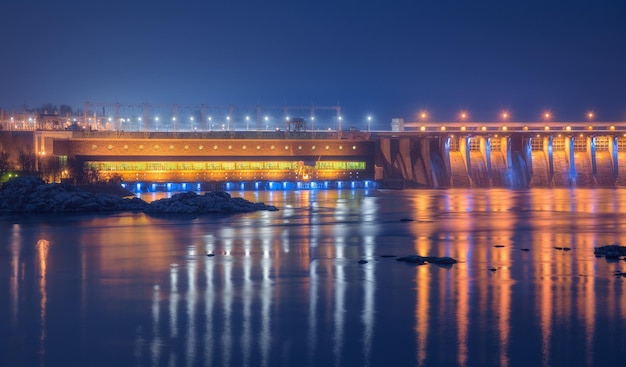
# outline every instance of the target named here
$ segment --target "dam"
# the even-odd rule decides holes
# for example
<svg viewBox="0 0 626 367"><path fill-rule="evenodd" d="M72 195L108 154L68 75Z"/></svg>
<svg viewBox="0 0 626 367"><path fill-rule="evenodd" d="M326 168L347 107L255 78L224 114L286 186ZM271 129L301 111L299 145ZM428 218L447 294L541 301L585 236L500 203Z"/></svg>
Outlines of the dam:
<svg viewBox="0 0 626 367"><path fill-rule="evenodd" d="M535 122L531 123L478 123L472 124L455 122L443 123L405 123L401 121L393 123L394 131L377 133L377 164L383 172L379 176L386 179L399 179L416 187L442 188L459 187L612 187L626 185L626 128L625 124L580 122L560 123Z"/></svg>
<svg viewBox="0 0 626 367"><path fill-rule="evenodd" d="M17 157L21 149L29 149L39 158L50 155L66 161L70 157L76 157L92 167L103 181L114 177L134 187L162 187L166 185L227 186L246 189L299 188L386 187L399 188L412 187L435 188L474 187L626 187L626 123L590 122L535 122L477 123L455 122L417 123L394 119L390 131L333 130L317 131L239 131L139 132L44 129L28 131L0 131L0 148Z"/></svg>

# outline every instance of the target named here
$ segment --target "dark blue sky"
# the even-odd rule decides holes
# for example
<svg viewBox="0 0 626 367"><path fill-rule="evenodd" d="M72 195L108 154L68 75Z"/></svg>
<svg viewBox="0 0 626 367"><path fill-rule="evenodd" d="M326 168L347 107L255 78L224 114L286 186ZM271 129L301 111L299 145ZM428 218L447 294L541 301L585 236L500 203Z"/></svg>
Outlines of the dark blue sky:
<svg viewBox="0 0 626 367"><path fill-rule="evenodd" d="M587 110L594 110L598 120L626 120L626 6L619 1L539 1L531 0L465 1L363 1L287 1L91 0L87 1L9 0L0 3L0 44L3 50L0 59L0 108L17 111L25 103L32 108L45 103L68 104L81 109L85 101L136 103L235 105L341 105L349 125L359 125L371 112L377 126L387 128L392 117L414 120L419 110L426 109L434 121L454 120L461 110L467 110L473 120L497 120L501 110L508 109L514 120L537 120L545 109L551 109L555 120L583 120Z"/></svg>

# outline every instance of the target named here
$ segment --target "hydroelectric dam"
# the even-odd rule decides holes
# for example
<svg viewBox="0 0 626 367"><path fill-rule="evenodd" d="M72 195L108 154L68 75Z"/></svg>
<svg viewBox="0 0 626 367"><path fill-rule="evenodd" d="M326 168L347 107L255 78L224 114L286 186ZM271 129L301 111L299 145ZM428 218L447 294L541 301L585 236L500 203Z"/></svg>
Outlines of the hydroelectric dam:
<svg viewBox="0 0 626 367"><path fill-rule="evenodd" d="M376 134L377 148L377 165L382 171L380 177L387 179L397 179L412 186L433 188L466 187L613 187L626 185L626 127L623 123L557 122L544 122L522 123L518 122L488 123L433 123L405 122L396 118L392 124L392 132L380 132Z"/></svg>
<svg viewBox="0 0 626 367"><path fill-rule="evenodd" d="M509 187L514 188L537 187L613 187L626 186L626 123L594 122L474 122L405 122L400 119L393 119L391 131L326 130L320 131L290 130L248 131L196 131L170 132L43 128L28 131L0 130L0 150L7 151L14 159L25 150L32 151L38 159L54 157L64 161L75 156L97 170L101 179L115 177L134 187L174 185L195 185L199 188L233 185L240 189L378 187L401 188Z"/></svg>

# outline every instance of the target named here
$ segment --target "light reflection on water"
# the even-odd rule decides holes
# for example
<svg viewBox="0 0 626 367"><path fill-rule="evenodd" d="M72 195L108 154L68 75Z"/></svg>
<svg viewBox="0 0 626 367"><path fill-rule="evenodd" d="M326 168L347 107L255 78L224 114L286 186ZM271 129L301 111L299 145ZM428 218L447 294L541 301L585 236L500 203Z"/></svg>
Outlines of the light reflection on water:
<svg viewBox="0 0 626 367"><path fill-rule="evenodd" d="M626 268L624 261L611 262L593 257L593 247L619 241L626 230L626 190L595 189L471 190L462 189L442 191L319 191L235 192L231 195L278 206L282 210L230 216L153 217L142 214L0 217L0 279L0 362L1 366L132 365L140 366L239 365L500 366L594 366L610 364L626 352L626 284L612 272ZM462 261L449 268L431 265L411 266L380 255L406 255L410 254L450 256ZM571 251L557 250L553 247L571 247ZM414 218L413 222L401 222L400 218Z"/></svg>

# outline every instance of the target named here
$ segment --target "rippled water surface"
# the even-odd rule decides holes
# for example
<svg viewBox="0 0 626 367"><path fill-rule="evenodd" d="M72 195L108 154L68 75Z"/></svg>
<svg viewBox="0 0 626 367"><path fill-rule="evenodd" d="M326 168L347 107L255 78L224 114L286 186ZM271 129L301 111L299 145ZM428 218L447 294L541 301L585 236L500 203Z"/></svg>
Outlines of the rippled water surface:
<svg viewBox="0 0 626 367"><path fill-rule="evenodd" d="M626 190L595 189L471 190L460 189L441 191L343 191L235 192L231 194L278 206L280 211L227 216L153 217L138 213L0 217L0 366L542 366L590 366L621 365L626 351L626 280L613 275L616 270L626 271L626 262L594 258L593 247L621 241L626 232ZM450 267L410 265L382 255L412 255L451 256L461 262Z"/></svg>

